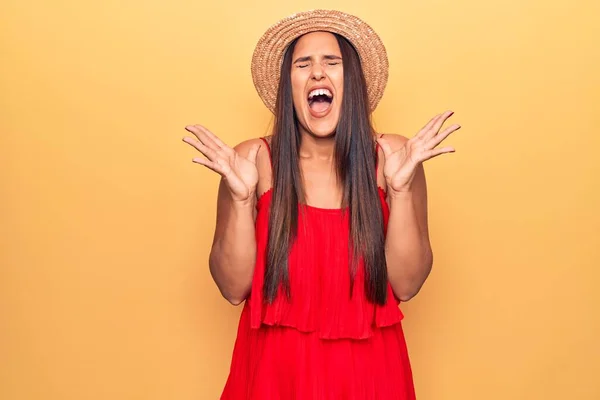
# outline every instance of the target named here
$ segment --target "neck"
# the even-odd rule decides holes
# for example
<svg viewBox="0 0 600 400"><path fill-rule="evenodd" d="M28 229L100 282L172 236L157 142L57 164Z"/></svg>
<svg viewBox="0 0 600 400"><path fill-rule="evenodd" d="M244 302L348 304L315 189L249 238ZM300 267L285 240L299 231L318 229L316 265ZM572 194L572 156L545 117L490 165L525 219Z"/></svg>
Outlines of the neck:
<svg viewBox="0 0 600 400"><path fill-rule="evenodd" d="M299 151L299 155L300 159L317 159L323 161L331 161L334 155L335 141L335 133L325 137L320 137L308 132L301 127L300 129L301 141L301 145Z"/></svg>

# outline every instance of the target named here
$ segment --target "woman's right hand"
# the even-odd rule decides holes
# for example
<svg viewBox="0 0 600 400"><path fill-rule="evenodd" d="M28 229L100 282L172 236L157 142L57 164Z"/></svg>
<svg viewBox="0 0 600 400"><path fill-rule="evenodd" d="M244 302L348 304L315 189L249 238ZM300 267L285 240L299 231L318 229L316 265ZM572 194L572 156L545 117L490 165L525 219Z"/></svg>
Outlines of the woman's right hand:
<svg viewBox="0 0 600 400"><path fill-rule="evenodd" d="M193 162L203 165L221 175L225 181L230 192L233 200L244 203L254 199L258 180L258 170L256 166L256 160L258 152L260 148L260 144L254 145L249 151L247 157L243 157L234 149L228 146L220 140L217 136L201 125L188 125L185 129L194 135L197 139L184 136L183 141L189 144L203 154L206 158L199 157L193 158Z"/></svg>

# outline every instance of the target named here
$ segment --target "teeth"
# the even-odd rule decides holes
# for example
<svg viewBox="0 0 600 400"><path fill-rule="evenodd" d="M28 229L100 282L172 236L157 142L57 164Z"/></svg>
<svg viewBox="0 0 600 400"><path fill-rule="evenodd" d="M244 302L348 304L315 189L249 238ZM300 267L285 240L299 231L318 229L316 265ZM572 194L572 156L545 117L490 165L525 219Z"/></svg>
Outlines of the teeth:
<svg viewBox="0 0 600 400"><path fill-rule="evenodd" d="M308 96L309 100L318 95L325 95L330 98L332 98L333 97L331 93L328 89L316 89L312 91L311 91Z"/></svg>

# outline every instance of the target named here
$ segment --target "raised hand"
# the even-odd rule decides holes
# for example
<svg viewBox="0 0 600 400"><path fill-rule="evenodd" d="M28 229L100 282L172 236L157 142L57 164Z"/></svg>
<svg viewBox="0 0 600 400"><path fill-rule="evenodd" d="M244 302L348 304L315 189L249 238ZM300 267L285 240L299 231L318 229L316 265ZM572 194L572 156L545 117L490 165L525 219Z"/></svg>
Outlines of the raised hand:
<svg viewBox="0 0 600 400"><path fill-rule="evenodd" d="M234 201L245 202L252 198L255 194L258 181L258 171L256 167L256 159L260 144L254 145L249 151L247 158L240 155L237 151L223 143L217 136L201 125L191 125L184 128L188 131L193 134L196 138L184 137L183 141L189 144L203 154L207 158L197 157L193 158L193 162L203 165L221 175L226 182Z"/></svg>
<svg viewBox="0 0 600 400"><path fill-rule="evenodd" d="M379 138L378 142L382 148L385 158L383 171L388 187L388 191L397 192L406 192L411 190L411 185L418 165L425 161L442 154L455 152L454 148L449 146L441 148L436 147L453 132L461 128L458 124L454 124L440 132L443 124L454 112L448 111L434 117L412 138L407 141L402 148L393 151L388 142L383 138Z"/></svg>

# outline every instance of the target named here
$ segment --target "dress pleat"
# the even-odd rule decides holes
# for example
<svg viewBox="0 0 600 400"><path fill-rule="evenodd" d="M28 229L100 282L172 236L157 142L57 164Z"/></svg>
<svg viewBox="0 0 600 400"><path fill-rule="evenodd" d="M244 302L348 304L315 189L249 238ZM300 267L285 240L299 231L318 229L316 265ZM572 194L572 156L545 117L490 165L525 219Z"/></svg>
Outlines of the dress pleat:
<svg viewBox="0 0 600 400"><path fill-rule="evenodd" d="M383 305L377 305L367 300L364 288L365 273L361 262L355 277L352 293L349 269L349 221L348 214L339 209L324 209L299 204L299 224L298 235L290 251L289 266L291 296L289 300L281 290L272 303L266 304L262 295L267 248L269 210L272 193L270 189L260 197L257 203L256 231L257 255L251 292L243 307L233 352L230 371L221 399L232 400L415 400L415 395L411 368L402 325L403 315L389 283L387 302ZM389 213L384 190L378 188L386 231Z"/></svg>

